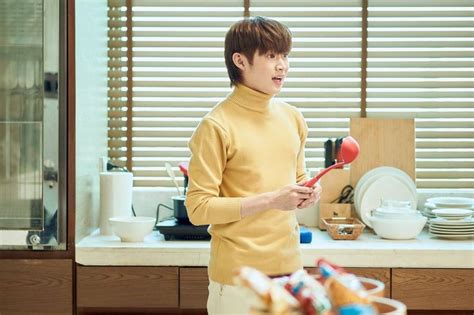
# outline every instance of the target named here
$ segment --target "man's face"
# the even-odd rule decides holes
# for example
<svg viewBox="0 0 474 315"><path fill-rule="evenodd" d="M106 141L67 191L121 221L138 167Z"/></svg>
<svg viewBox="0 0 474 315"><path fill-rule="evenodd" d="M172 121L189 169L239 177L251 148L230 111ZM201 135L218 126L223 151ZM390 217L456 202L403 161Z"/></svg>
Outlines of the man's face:
<svg viewBox="0 0 474 315"><path fill-rule="evenodd" d="M245 59L245 68L241 68L243 85L266 94L275 95L280 92L289 69L289 62L286 54L281 54L270 52L260 55L258 51L254 55L252 64L249 63L245 56L241 56Z"/></svg>

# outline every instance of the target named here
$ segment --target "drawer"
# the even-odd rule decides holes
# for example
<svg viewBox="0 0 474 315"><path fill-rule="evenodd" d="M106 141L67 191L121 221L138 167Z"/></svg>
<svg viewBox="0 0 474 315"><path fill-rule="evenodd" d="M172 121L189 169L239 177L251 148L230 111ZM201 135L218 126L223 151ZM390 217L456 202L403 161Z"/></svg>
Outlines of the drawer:
<svg viewBox="0 0 474 315"><path fill-rule="evenodd" d="M77 266L77 308L178 308L178 267L103 267Z"/></svg>
<svg viewBox="0 0 474 315"><path fill-rule="evenodd" d="M209 282L207 268L180 268L180 309L206 309L208 294L208 288Z"/></svg>

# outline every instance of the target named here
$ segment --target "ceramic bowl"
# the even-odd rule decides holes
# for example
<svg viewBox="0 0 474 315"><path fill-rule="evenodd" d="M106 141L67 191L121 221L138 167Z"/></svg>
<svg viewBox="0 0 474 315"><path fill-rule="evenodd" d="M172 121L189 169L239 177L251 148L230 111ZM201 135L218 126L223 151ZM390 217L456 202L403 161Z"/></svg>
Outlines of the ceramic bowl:
<svg viewBox="0 0 474 315"><path fill-rule="evenodd" d="M152 232L155 224L155 218L151 217L115 217L109 219L109 223L113 232L120 238L122 242L143 242L144 238Z"/></svg>
<svg viewBox="0 0 474 315"><path fill-rule="evenodd" d="M427 217L420 215L404 218L390 218L371 216L367 219L369 219L376 234L381 237L387 239L401 240L408 239L413 239L417 237L420 233L425 225L427 221Z"/></svg>
<svg viewBox="0 0 474 315"><path fill-rule="evenodd" d="M393 218L397 219L400 218L410 218L417 217L420 213L419 211L413 210L409 208L396 208L392 207L390 208L377 208L377 209L373 211L372 215L377 217L386 218Z"/></svg>
<svg viewBox="0 0 474 315"><path fill-rule="evenodd" d="M399 301L387 298L381 297L373 296L371 297L370 298L371 302L377 309L379 315L405 315L407 314L407 310L406 305L402 303Z"/></svg>

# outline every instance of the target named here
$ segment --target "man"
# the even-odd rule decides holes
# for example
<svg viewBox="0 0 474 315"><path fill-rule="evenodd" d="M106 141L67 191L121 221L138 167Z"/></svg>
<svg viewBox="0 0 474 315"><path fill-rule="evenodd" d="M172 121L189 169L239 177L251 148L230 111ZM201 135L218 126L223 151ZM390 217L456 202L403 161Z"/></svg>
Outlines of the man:
<svg viewBox="0 0 474 315"><path fill-rule="evenodd" d="M296 108L273 98L281 90L289 68L288 55L291 49L291 34L287 27L276 21L261 17L255 17L236 22L228 31L225 41L225 60L233 92L217 105L203 119L191 138L189 145L192 154L189 167L189 189L186 200L186 205L191 222L197 225L210 224L211 244L211 257L209 265L209 276L210 280L208 304L208 314L244 314L248 312L249 302L240 288L232 285L235 270L244 265L256 268L270 276L289 274L302 268L299 244L299 229L294 209L310 207L319 199L320 187L310 188L302 186L306 179L304 157L304 148L307 135L307 126L303 117Z"/></svg>

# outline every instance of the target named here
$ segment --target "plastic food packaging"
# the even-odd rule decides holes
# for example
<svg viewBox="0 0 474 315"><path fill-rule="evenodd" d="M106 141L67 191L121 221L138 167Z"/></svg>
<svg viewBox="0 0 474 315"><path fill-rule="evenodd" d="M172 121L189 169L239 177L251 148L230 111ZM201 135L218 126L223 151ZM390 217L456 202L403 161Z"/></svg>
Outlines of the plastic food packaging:
<svg viewBox="0 0 474 315"><path fill-rule="evenodd" d="M370 315L389 314L406 315L406 307L403 303L393 300L376 296L371 296L362 283L364 278L359 278L340 267L320 258L317 262L321 275L318 279L316 275L310 275L304 270L299 270L288 276L271 279L261 272L250 267L244 267L240 269L235 278L236 283L253 291L258 298L258 302L251 310L250 315Z"/></svg>

